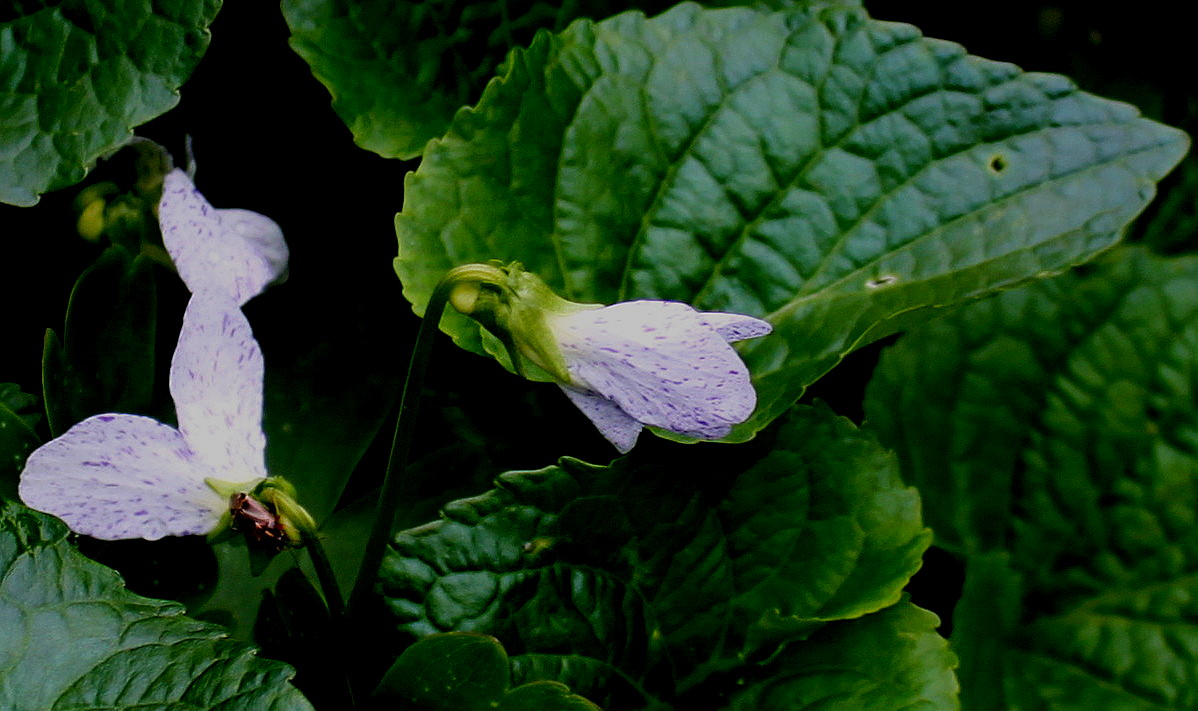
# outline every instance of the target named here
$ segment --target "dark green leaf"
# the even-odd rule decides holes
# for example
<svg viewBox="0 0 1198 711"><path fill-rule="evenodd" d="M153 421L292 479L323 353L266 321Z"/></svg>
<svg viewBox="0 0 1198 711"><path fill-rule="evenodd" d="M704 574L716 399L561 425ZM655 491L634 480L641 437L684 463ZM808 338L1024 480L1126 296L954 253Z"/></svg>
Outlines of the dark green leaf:
<svg viewBox="0 0 1198 711"><path fill-rule="evenodd" d="M527 684L513 689L503 696L494 708L498 711L601 711L599 707L582 697L572 693L568 687L561 683L550 681L540 681Z"/></svg>
<svg viewBox="0 0 1198 711"><path fill-rule="evenodd" d="M156 285L153 262L145 256L132 257L123 247L110 247L79 278L71 294L62 341L52 332L47 333L43 358L43 387L51 432L56 436L88 416L108 412L155 414L155 381Z"/></svg>
<svg viewBox="0 0 1198 711"><path fill-rule="evenodd" d="M324 0L285 0L282 8L292 33L291 46L310 65L314 75L331 91L334 109L350 129L358 145L388 158L417 158L428 140L444 133L458 108L475 103L509 50L529 43L538 29L561 31L575 18L600 19L627 9L639 9L651 14L668 8L669 0L523 0L519 2L465 2L458 0L415 2Z"/></svg>
<svg viewBox="0 0 1198 711"><path fill-rule="evenodd" d="M626 692L630 683L652 694L667 694L675 682L695 684L712 671L742 663L744 654L760 645L805 637L826 621L859 617L892 604L918 566L931 534L919 523L919 501L913 490L901 487L894 464L871 438L824 408L797 408L768 438L747 447L662 447L660 455L638 453L601 468L565 458L557 467L500 475L497 490L446 506L444 520L399 534L383 568L384 595L401 628L419 636L453 629L491 634L505 641L532 679L562 672L558 679L602 702L607 694Z"/></svg>
<svg viewBox="0 0 1198 711"><path fill-rule="evenodd" d="M40 444L40 439L33 428L41 416L29 411L36 406L37 398L22 392L17 385L10 383L0 383L0 499L16 500L17 476L21 469L28 454Z"/></svg>
<svg viewBox="0 0 1198 711"><path fill-rule="evenodd" d="M345 641L338 637L341 627L333 622L323 599L299 568L288 568L279 578L273 589L265 592L254 628L254 639L264 655L283 660L294 666L297 673L294 683L317 708L350 708L352 695L348 687Z"/></svg>
<svg viewBox="0 0 1198 711"><path fill-rule="evenodd" d="M295 350L285 351L277 348L267 351L267 370L265 388L264 427L267 437L267 465L272 475L284 476L298 489L300 501L320 523L333 511L349 478L390 410L398 387L400 371L392 364L380 363L376 355L361 352L371 345L332 329L313 329L319 335L314 341L295 345Z"/></svg>
<svg viewBox="0 0 1198 711"><path fill-rule="evenodd" d="M493 708L493 702L504 694L509 686L510 676L508 659L503 647L495 638L480 634L454 633L429 637L408 648L394 663L375 692L377 697L427 711L484 711Z"/></svg>
<svg viewBox="0 0 1198 711"><path fill-rule="evenodd" d="M556 36L540 35L527 50L514 52L475 108L460 111L446 136L430 144L418 172L409 177L397 226L400 247L396 265L407 297L421 314L437 280L450 268L466 262L520 260L568 299L605 303L638 298L675 299L709 310L740 312L770 319L776 331L741 348L760 396L757 414L729 437L744 440L786 409L809 385L856 347L916 318L916 310L946 306L1086 260L1113 243L1120 229L1146 205L1156 181L1178 161L1189 145L1185 134L1141 118L1133 107L1083 93L1067 80L969 56L957 45L924 38L911 26L872 21L859 10L822 7L767 13L746 9L708 10L687 3L651 20L630 12L599 23L577 22ZM507 357L467 318L450 313L443 326L466 349Z"/></svg>
<svg viewBox="0 0 1198 711"><path fill-rule="evenodd" d="M934 632L940 621L934 615L906 602L860 619L828 625L804 643L791 645L766 668L766 677L735 696L730 708L739 711L810 711L830 709L852 709L856 711L893 711L897 709L958 710L956 677L952 674L957 660L944 639Z"/></svg>
<svg viewBox="0 0 1198 711"><path fill-rule="evenodd" d="M276 555L264 568L254 569L256 564L243 539L239 537L212 546L217 566L216 583L200 597L185 600L190 615L219 624L235 639L248 642L254 639L253 632L263 599L283 574L293 567L294 559L289 555Z"/></svg>
<svg viewBox="0 0 1198 711"><path fill-rule="evenodd" d="M598 707L570 691L565 685L551 681L537 681L511 688L509 661L503 646L495 638L481 634L455 632L430 636L409 647L394 663L375 692L375 698L420 711L543 711L598 711Z"/></svg>
<svg viewBox="0 0 1198 711"><path fill-rule="evenodd" d="M0 708L12 711L45 711L51 709L186 708L259 710L312 709L306 700L288 682L292 671L285 665L257 657L249 646L227 639L221 628L184 617L178 604L139 597L125 590L116 573L83 557L65 540L69 532L59 521L13 503L0 508L0 622L4 631L0 638Z"/></svg>
<svg viewBox="0 0 1198 711"><path fill-rule="evenodd" d="M0 47L4 47L0 71L0 116L5 116L0 135L0 201L25 206L36 204L40 193L78 183L95 160L129 141L132 128L167 111L178 102L178 89L194 69L209 43L208 27L220 6L219 0L186 0L168 3L134 0L114 4L100 0L64 0L4 14L0 27Z"/></svg>
<svg viewBox="0 0 1198 711"><path fill-rule="evenodd" d="M1198 627L1194 624L1198 591L1198 379L1198 258L1162 259L1136 247L1117 250L1093 266L993 298L911 332L883 357L866 404L871 419L900 453L905 475L921 487L938 536L967 555L965 595L955 619L955 639L960 642L964 694L982 709L1194 708L1198 703Z"/></svg>

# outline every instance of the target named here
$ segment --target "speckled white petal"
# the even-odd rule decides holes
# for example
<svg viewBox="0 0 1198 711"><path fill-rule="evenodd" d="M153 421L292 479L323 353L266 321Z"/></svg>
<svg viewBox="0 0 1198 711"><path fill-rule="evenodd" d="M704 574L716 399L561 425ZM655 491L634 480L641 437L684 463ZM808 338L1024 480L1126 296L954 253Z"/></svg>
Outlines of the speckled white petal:
<svg viewBox="0 0 1198 711"><path fill-rule="evenodd" d="M271 219L259 213L239 208L216 209L226 229L226 234L236 235L245 242L247 247L266 263L270 278L267 283L281 281L287 273L289 258L289 249L279 225ZM260 288L254 293L260 293Z"/></svg>
<svg viewBox="0 0 1198 711"><path fill-rule="evenodd" d="M186 310L170 373L170 390L175 403L179 427L188 445L215 473L215 478L238 482L266 477L264 458L265 438L262 427L264 368L262 352L243 313L234 301L214 293L194 294Z"/></svg>
<svg viewBox="0 0 1198 711"><path fill-rule="evenodd" d="M714 329L726 342L734 342L767 335L772 331L772 325L767 321L746 315L720 312L698 312L701 321Z"/></svg>
<svg viewBox="0 0 1198 711"><path fill-rule="evenodd" d="M568 367L578 388L596 392L615 402L627 414L645 424L702 439L717 439L730 433L732 426L749 418L757 402L745 363L719 333L688 305L677 302L636 301L565 315L552 323Z"/></svg>
<svg viewBox="0 0 1198 711"><path fill-rule="evenodd" d="M106 540L138 538L153 540L169 535L203 534L212 530L228 504L203 482L209 474L196 459L179 432L150 418L123 414L106 414L90 417L30 454L18 484L20 497L29 507L58 516L74 531Z"/></svg>
<svg viewBox="0 0 1198 711"><path fill-rule="evenodd" d="M288 251L281 230L276 223L263 215L240 209L217 210L195 188L190 179L182 170L176 169L165 175L162 196L159 205L159 219L164 243L182 279L192 292L218 291L231 297L240 305L259 293L286 270Z"/></svg>
<svg viewBox="0 0 1198 711"><path fill-rule="evenodd" d="M626 453L633 448L643 427L640 422L626 413L614 402L600 395L580 390L563 384L559 384L566 395L592 422L604 437L615 446L620 453Z"/></svg>

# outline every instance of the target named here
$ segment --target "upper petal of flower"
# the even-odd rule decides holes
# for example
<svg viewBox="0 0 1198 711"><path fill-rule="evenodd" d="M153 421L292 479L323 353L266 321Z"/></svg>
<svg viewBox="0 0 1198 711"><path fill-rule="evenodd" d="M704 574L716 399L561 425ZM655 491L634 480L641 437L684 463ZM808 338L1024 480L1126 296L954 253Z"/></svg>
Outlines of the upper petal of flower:
<svg viewBox="0 0 1198 711"><path fill-rule="evenodd" d="M259 293L287 269L288 250L279 225L263 215L242 209L216 209L199 193L183 170L176 169L165 175L162 196L159 205L159 219L164 243L185 283L191 292L218 291L231 297L240 305Z"/></svg>
<svg viewBox="0 0 1198 711"><path fill-rule="evenodd" d="M680 302L636 301L563 315L551 321L575 387L597 393L617 404L626 414L645 424L703 439L716 439L729 434L732 426L749 418L757 402L747 369L721 330L736 336L749 317L730 319L700 313Z"/></svg>
<svg viewBox="0 0 1198 711"><path fill-rule="evenodd" d="M186 309L178 343L172 362L169 382L180 429L189 447L214 473L209 476L229 481L242 482L265 478L265 437L262 428L264 368L262 352L243 313L234 301L218 293L195 293Z"/></svg>
<svg viewBox="0 0 1198 711"><path fill-rule="evenodd" d="M19 496L29 507L61 517L73 531L107 540L134 538L157 539L167 535L207 534L218 522L228 504L204 483L209 472L198 462L179 431L149 418L123 414L102 414L84 420L31 454L20 477Z"/></svg>

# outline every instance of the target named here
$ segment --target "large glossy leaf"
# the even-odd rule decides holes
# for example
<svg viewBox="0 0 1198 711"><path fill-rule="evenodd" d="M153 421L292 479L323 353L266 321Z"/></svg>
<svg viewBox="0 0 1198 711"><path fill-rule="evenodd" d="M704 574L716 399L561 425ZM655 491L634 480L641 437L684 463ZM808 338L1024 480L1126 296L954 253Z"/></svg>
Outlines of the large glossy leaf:
<svg viewBox="0 0 1198 711"><path fill-rule="evenodd" d="M914 320L913 311L951 304L1086 260L1107 246L1153 194L1153 184L1178 161L1189 143L1184 134L1141 118L1132 107L1083 93L1066 79L972 57L954 44L924 38L911 26L872 21L861 10L824 7L764 13L741 8L711 10L686 3L652 20L631 12L597 23L579 21L558 35L541 35L524 51L515 51L475 108L459 112L446 136L428 145L421 168L407 180L396 264L407 297L420 314L443 272L463 262L519 260L569 299L605 303L636 298L679 299L706 310L734 311L770 319L776 332L741 347L759 393L758 413L730 436L745 439L787 408L810 384L858 345ZM486 351L477 325L452 313L443 328L468 350Z"/></svg>
<svg viewBox="0 0 1198 711"><path fill-rule="evenodd" d="M475 103L510 49L527 45L537 30L561 31L575 18L601 19L624 10L639 9L652 14L671 6L670 0L524 0L517 2L469 2L462 0L438 0L426 2L394 2L390 0L284 0L282 8L292 33L291 46L311 67L314 75L332 92L334 108L361 147L391 158L417 158L427 141L444 133L458 108ZM712 5L753 3L708 2ZM786 0L775 0L771 5L787 4Z"/></svg>
<svg viewBox="0 0 1198 711"><path fill-rule="evenodd" d="M166 3L138 0L116 3L93 0L65 0L52 3L20 3L0 12L0 112L4 119L0 133L0 201L17 205L34 205L40 193L78 183L96 159L129 141L132 128L167 111L178 102L178 89L192 72L208 45L208 28L220 6L220 0L188 0Z"/></svg>
<svg viewBox="0 0 1198 711"><path fill-rule="evenodd" d="M188 708L260 710L312 709L305 699L289 684L290 667L257 657L249 646L227 639L221 628L184 617L181 605L140 597L127 591L116 573L83 557L65 540L69 532L59 521L13 503L0 508L0 626L0 707L13 711L43 711L59 709Z"/></svg>
<svg viewBox="0 0 1198 711"><path fill-rule="evenodd" d="M896 709L951 710L959 709L957 681L953 673L957 661L947 642L934 631L939 622L935 615L905 602L857 620L836 623L818 632L802 645L792 645L762 671L765 680L734 696L729 708L739 711L811 711L829 709L853 709L857 711L892 711Z"/></svg>
<svg viewBox="0 0 1198 711"><path fill-rule="evenodd" d="M495 2L465 2L458 0L415 2L324 0L285 0L282 7L292 33L291 46L311 67L314 74L332 92L334 109L349 127L359 145L386 157L417 158L428 140L444 133L458 107L475 103L509 49L529 43L537 29L561 30L577 17L601 18L632 7L661 10L670 4L663 0L624 2L610 0Z"/></svg>
<svg viewBox="0 0 1198 711"><path fill-rule="evenodd" d="M444 520L398 534L383 566L384 595L401 628L417 635L454 630L490 633L505 643L526 680L541 672L600 702L607 695L634 694L639 686L652 695L667 695L676 683L685 687L701 682L711 671L736 666L757 646L802 638L827 621L855 618L893 604L918 565L931 536L920 524L918 497L898 483L893 461L866 435L822 408L797 408L771 435L746 448L661 446L656 454L639 452L603 468L565 459L556 467L500 475L497 490L446 506Z"/></svg>
<svg viewBox="0 0 1198 711"><path fill-rule="evenodd" d="M1089 268L998 296L911 332L883 357L866 405L871 419L900 454L907 479L920 485L939 538L967 555L966 592L956 616L954 637L963 660L963 694L981 709L1198 708L1198 632L1193 601L1198 598L1198 382L1198 258L1164 259L1130 247L1115 252Z"/></svg>

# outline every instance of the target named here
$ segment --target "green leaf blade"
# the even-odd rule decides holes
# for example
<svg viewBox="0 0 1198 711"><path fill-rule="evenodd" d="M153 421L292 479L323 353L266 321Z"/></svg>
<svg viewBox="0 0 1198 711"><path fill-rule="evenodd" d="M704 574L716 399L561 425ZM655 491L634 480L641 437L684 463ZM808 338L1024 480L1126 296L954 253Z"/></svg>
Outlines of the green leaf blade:
<svg viewBox="0 0 1198 711"><path fill-rule="evenodd" d="M1123 248L1080 270L1000 295L913 331L884 355L867 397L867 411L886 442L898 448L906 477L921 486L937 536L966 556L965 593L956 613L954 639L961 651L964 694L980 708L1186 708L1194 705L1192 670L1198 651L1198 634L1191 603L1198 562L1198 484L1198 424L1193 405L1198 386L1193 377L1198 356L1198 259L1161 259L1140 248Z"/></svg>
<svg viewBox="0 0 1198 711"><path fill-rule="evenodd" d="M702 309L745 313L771 320L774 334L740 345L759 395L758 412L729 438L745 440L788 407L812 383L853 349L931 311L1079 263L1113 244L1121 228L1145 206L1157 181L1189 147L1185 134L1139 117L1132 107L1085 94L1061 76L1023 73L1013 66L968 56L958 45L924 38L910 26L873 21L857 10L822 7L766 13L745 9L706 10L687 3L651 20L630 12L599 23L580 22L513 55L475 108L461 111L446 136L429 144L422 167L407 180L404 211L396 218L400 247L395 267L418 314L443 271L467 261L520 261L569 299L602 303L641 298L681 300ZM451 313L442 327L466 349L497 354L471 321Z"/></svg>
<svg viewBox="0 0 1198 711"><path fill-rule="evenodd" d="M178 90L198 63L209 42L208 27L220 7L218 0L193 0L165 5L144 0L121 4L118 8L93 0L71 0L28 12L0 24L0 44L6 48L0 99L0 114L6 117L0 136L0 201L26 207L37 203L39 194L78 183L95 160L129 141L132 128L167 111L178 102Z"/></svg>
<svg viewBox="0 0 1198 711"><path fill-rule="evenodd" d="M544 470L504 473L494 491L446 506L444 519L397 535L382 569L383 594L399 628L418 636L453 630L492 634L504 642L535 678L561 681L600 703L613 694L625 699L642 687L641 704L702 682L713 673L739 666L752 651L807 637L824 623L863 616L894 604L932 538L920 522L918 496L899 482L894 464L871 437L822 408L797 408L766 441L737 453L726 447L671 448L667 459L628 457L604 468L567 459ZM717 465L724 477L693 477L690 468Z"/></svg>
<svg viewBox="0 0 1198 711"><path fill-rule="evenodd" d="M349 128L357 145L388 158L417 158L428 141L444 133L460 106L474 104L510 49L527 44L539 28L558 32L577 17L601 18L632 7L654 12L667 8L670 3L651 0L620 3L607 0L511 2L466 4L445 0L418 3L350 2L343 0L286 0L282 8L292 34L290 45L309 65L314 75L332 94L333 108Z"/></svg>
<svg viewBox="0 0 1198 711"><path fill-rule="evenodd" d="M305 699L288 682L292 672L285 664L257 658L250 647L227 639L219 627L184 617L179 604L142 598L126 591L116 573L81 556L66 540L69 531L60 522L16 504L7 504L0 512L0 616L6 632L0 640L0 670L6 683L0 686L0 706L15 711L75 708L119 708L146 706L245 709L312 709Z"/></svg>
<svg viewBox="0 0 1198 711"><path fill-rule="evenodd" d="M946 642L934 631L939 622L936 615L905 602L857 620L836 623L818 632L802 645L792 645L767 667L769 675L764 681L735 696L729 708L736 710L782 711L851 708L867 711L886 711L911 708L952 711L960 708L957 698L958 686L953 671L958 661Z"/></svg>

